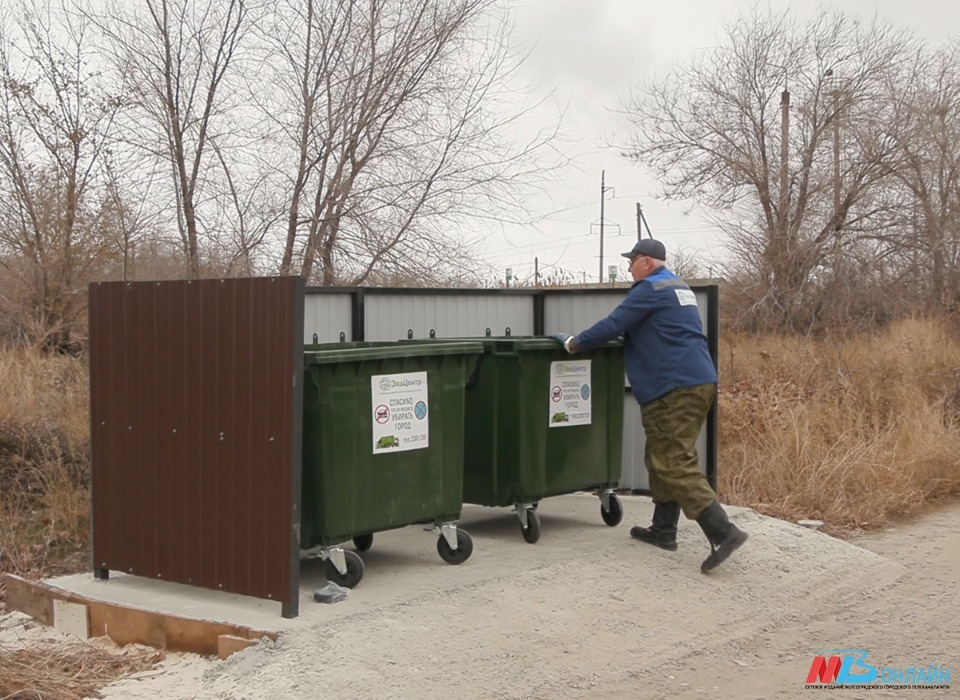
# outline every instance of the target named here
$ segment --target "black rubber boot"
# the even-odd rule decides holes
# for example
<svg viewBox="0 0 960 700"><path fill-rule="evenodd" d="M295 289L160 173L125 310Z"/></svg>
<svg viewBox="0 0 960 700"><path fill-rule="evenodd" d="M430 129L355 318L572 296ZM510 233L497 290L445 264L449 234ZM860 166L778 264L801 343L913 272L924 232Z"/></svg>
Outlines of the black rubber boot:
<svg viewBox="0 0 960 700"><path fill-rule="evenodd" d="M712 552L701 565L701 571L705 573L710 571L722 563L748 539L748 535L730 522L726 513L719 502L715 501L696 518L698 523L710 542Z"/></svg>
<svg viewBox="0 0 960 700"><path fill-rule="evenodd" d="M680 513L680 506L677 502L656 503L651 526L647 527L634 526L630 531L631 536L643 542L654 545L669 551L677 551L677 545L676 537Z"/></svg>

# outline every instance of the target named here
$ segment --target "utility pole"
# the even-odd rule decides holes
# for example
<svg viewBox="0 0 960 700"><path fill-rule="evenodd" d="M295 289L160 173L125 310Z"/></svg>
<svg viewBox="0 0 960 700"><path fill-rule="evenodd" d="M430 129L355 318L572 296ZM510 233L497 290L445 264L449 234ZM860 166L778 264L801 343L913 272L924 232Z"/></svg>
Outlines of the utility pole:
<svg viewBox="0 0 960 700"><path fill-rule="evenodd" d="M840 216L840 204L841 178L840 155L840 121L839 90L835 85L833 92L834 104L834 155L834 215L836 219L836 230L841 229Z"/></svg>
<svg viewBox="0 0 960 700"><path fill-rule="evenodd" d="M600 218L600 252L599 265L598 280L602 285L603 279L603 272L604 220L605 188L605 170L602 172L601 185Z"/></svg>
<svg viewBox="0 0 960 700"><path fill-rule="evenodd" d="M788 208L789 204L788 195L788 167L789 145L789 122L790 92L786 84L781 96L781 160L780 183L780 212L783 238L786 239L788 232Z"/></svg>
<svg viewBox="0 0 960 700"><path fill-rule="evenodd" d="M652 234L643 214L641 203L637 201L636 205L637 215L637 237L638 241L642 239L642 231L641 226L646 229L648 237L652 239Z"/></svg>
<svg viewBox="0 0 960 700"><path fill-rule="evenodd" d="M535 287L538 288L540 287L539 274L539 266L538 257L535 257Z"/></svg>
<svg viewBox="0 0 960 700"><path fill-rule="evenodd" d="M605 193L608 189L614 189L605 187L605 170L602 170L601 184L600 219L600 254L598 280L602 285L604 278L604 217Z"/></svg>
<svg viewBox="0 0 960 700"><path fill-rule="evenodd" d="M831 67L824 72L824 77L829 81L831 88L830 94L832 99L833 115L833 170L834 209L835 231L840 229L839 215L840 209L840 108L839 79Z"/></svg>

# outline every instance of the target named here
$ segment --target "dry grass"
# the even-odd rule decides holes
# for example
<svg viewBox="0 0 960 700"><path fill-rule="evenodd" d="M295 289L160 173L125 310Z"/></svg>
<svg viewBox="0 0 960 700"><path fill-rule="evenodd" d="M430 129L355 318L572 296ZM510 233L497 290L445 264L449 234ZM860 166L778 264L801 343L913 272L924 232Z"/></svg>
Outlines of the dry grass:
<svg viewBox="0 0 960 700"><path fill-rule="evenodd" d="M34 351L0 349L0 572L10 572L32 578L81 570L87 565L86 554L89 539L88 396L87 375L85 362L70 357L46 356ZM0 605L4 594L0 589Z"/></svg>
<svg viewBox="0 0 960 700"><path fill-rule="evenodd" d="M55 434L66 447L86 449L89 432L88 415L88 377L85 362L69 356L47 355L32 350L16 349L2 349L0 356L0 425L40 429Z"/></svg>
<svg viewBox="0 0 960 700"><path fill-rule="evenodd" d="M960 333L948 319L906 320L874 333L840 338L755 337L732 334L721 340L720 442L720 491L723 499L787 519L810 518L825 520L834 532L880 525L960 493Z"/></svg>
<svg viewBox="0 0 960 700"><path fill-rule="evenodd" d="M0 644L0 697L4 700L78 700L89 697L96 697L97 690L122 677L149 669L164 659L164 653L156 650L130 647L117 654L87 643L66 644L49 641L22 648L5 648Z"/></svg>

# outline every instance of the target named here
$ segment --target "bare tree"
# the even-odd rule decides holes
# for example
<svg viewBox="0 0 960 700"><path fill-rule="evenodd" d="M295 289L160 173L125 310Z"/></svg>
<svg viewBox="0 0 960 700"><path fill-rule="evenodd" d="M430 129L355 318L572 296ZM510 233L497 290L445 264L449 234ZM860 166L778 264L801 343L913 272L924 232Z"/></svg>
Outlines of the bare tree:
<svg viewBox="0 0 960 700"><path fill-rule="evenodd" d="M100 225L102 210L102 167L112 124L122 104L118 94L97 66L88 37L90 23L53 2L22 2L11 12L0 17L0 244L7 268L16 268L36 334L49 346L68 342L70 327L84 305L82 290L87 268L98 260L105 246Z"/></svg>
<svg viewBox="0 0 960 700"><path fill-rule="evenodd" d="M102 204L103 239L112 242L119 258L119 276L124 281L137 278L138 255L150 239L161 241L162 218L148 200L141 196L137 196L137 189L132 185L143 184L146 191L150 190L153 180L159 176L155 169L132 175L133 168L128 164L119 168L110 154L105 160L104 166L105 178L105 200ZM111 268L100 271L102 277L115 277L117 270Z"/></svg>
<svg viewBox="0 0 960 700"><path fill-rule="evenodd" d="M214 145L231 134L226 114L232 97L228 82L253 19L250 0L141 0L135 5L118 2L107 14L96 19L108 41L107 47L130 88L130 105L134 108L128 125L128 144L144 155L160 158L167 164L176 211L176 221L190 277L201 275L202 214L199 210L205 197L218 204L223 181L212 173L226 172L229 180L229 163ZM216 180L218 191L204 194L204 186Z"/></svg>
<svg viewBox="0 0 960 700"><path fill-rule="evenodd" d="M374 275L414 275L431 272L446 258L463 254L450 230L453 221L470 217L505 218L523 207L524 186L533 183L549 169L539 158L548 151L556 130L547 129L525 143L512 143L503 134L527 113L529 106L504 113L502 105L519 62L508 48L509 23L493 21L500 3L491 0L281 0L263 35L273 72L267 83L278 89L260 99L262 110L288 158L274 166L283 171L289 195L280 270L331 284L338 282L365 283Z"/></svg>
<svg viewBox="0 0 960 700"><path fill-rule="evenodd" d="M929 308L952 307L960 300L960 41L956 40L936 51L919 53L896 85L891 85L897 121L904 126L897 141L898 160L894 175L899 188L890 193L898 202L894 222L896 226L880 238L891 256L910 279L910 288L925 293L924 301Z"/></svg>
<svg viewBox="0 0 960 700"><path fill-rule="evenodd" d="M270 186L270 173L256 168L254 164L232 164L218 143L211 142L222 170L224 183L221 194L211 198L210 207L224 210L217 219L229 222L230 230L223 236L211 235L211 257L223 257L220 273L229 276L249 276L255 274L264 263L259 253L271 231L282 222L284 214L284 197Z"/></svg>
<svg viewBox="0 0 960 700"><path fill-rule="evenodd" d="M753 267L758 283L754 316L780 326L790 326L807 301L805 293L816 284L815 270L887 221L884 216L888 202L872 195L891 174L900 124L893 120L887 86L889 76L911 49L910 38L886 25L858 23L840 14L824 14L802 26L787 13L773 17L756 11L728 25L723 45L700 53L666 80L646 82L623 107L636 128L622 153L629 159L653 167L664 183L667 198L689 198L714 209L732 241L731 251Z"/></svg>

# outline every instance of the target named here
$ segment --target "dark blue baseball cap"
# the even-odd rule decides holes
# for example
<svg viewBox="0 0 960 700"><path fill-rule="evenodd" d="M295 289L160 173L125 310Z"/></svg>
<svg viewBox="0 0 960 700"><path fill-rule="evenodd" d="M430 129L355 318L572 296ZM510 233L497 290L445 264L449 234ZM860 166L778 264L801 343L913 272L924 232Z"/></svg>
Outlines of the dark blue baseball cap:
<svg viewBox="0 0 960 700"><path fill-rule="evenodd" d="M641 256L649 257L662 261L666 261L666 251L664 246L660 241L650 238L644 239L637 242L631 251L622 253L623 257L630 259Z"/></svg>

